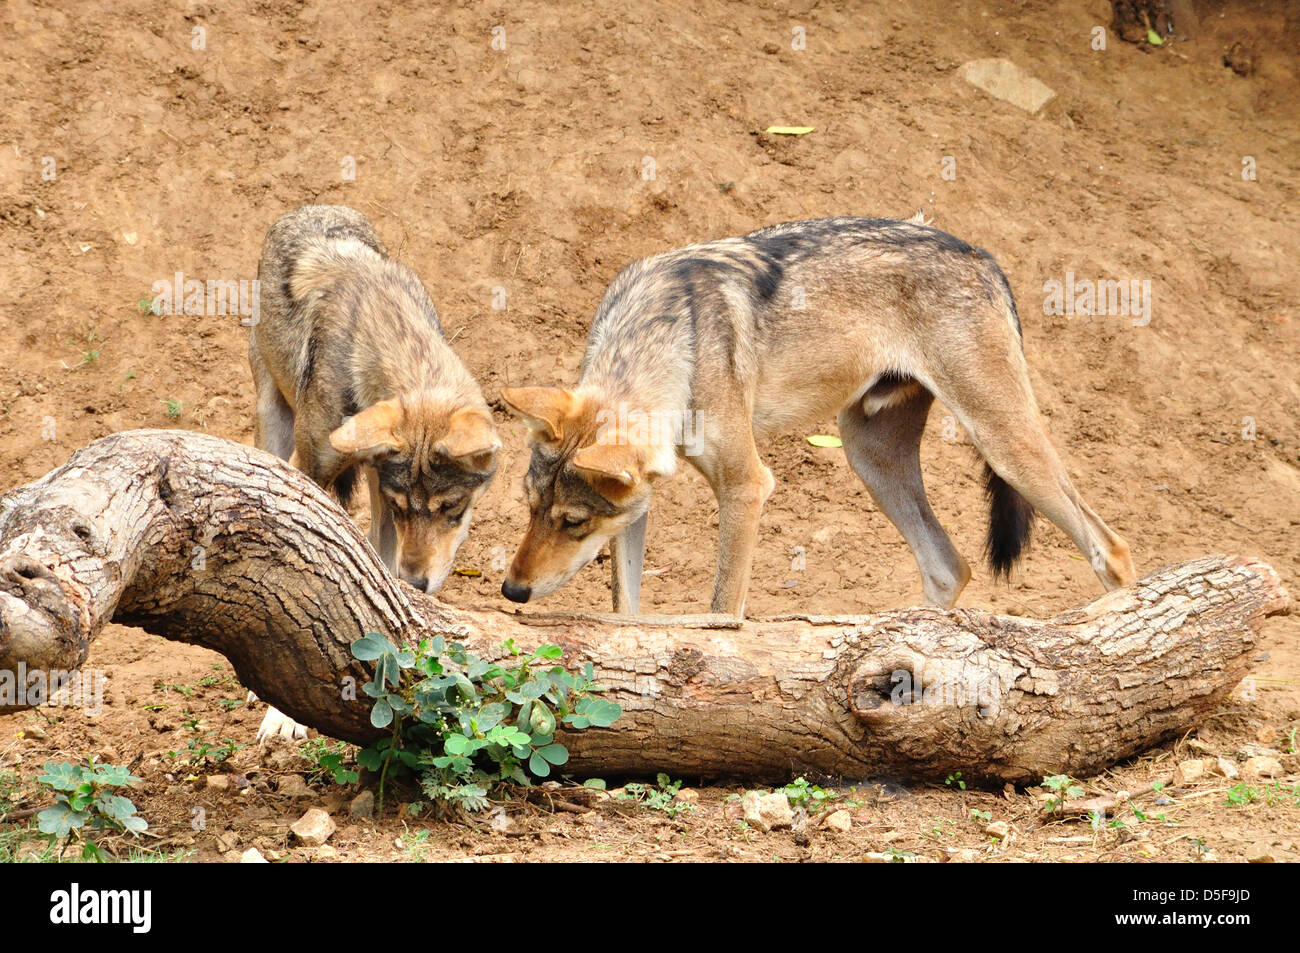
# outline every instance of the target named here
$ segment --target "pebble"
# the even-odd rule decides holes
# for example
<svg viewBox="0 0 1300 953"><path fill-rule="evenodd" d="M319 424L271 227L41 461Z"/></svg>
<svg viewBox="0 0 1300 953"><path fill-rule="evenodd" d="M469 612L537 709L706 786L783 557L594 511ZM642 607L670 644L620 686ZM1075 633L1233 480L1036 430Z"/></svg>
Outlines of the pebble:
<svg viewBox="0 0 1300 953"><path fill-rule="evenodd" d="M852 827L852 818L848 811L840 809L832 812L824 819L823 824L826 828L839 832L849 832Z"/></svg>
<svg viewBox="0 0 1300 953"><path fill-rule="evenodd" d="M1241 775L1248 779L1271 778L1283 775L1284 771L1280 762L1277 758L1270 756L1259 756L1248 759L1241 768Z"/></svg>
<svg viewBox="0 0 1300 953"><path fill-rule="evenodd" d="M304 846L315 847L323 845L334 832L336 828L335 822L326 812L318 808L311 808L297 821L289 828L294 835Z"/></svg>
<svg viewBox="0 0 1300 953"><path fill-rule="evenodd" d="M375 797L372 791L366 790L357 795L349 804L349 813L353 818L362 819L373 818L375 810Z"/></svg>
<svg viewBox="0 0 1300 953"><path fill-rule="evenodd" d="M765 831L792 827L794 818L787 796L783 793L772 793L766 794L756 791L749 791L742 799L742 808L746 822Z"/></svg>

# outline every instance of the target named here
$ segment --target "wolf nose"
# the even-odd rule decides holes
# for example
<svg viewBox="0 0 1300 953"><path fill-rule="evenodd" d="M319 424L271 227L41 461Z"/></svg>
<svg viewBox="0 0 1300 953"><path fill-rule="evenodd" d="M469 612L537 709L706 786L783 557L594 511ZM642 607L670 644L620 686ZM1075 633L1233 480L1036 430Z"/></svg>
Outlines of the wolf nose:
<svg viewBox="0 0 1300 953"><path fill-rule="evenodd" d="M522 603L528 602L531 595L531 587L520 585L506 578L502 585L502 594L508 599L515 602Z"/></svg>
<svg viewBox="0 0 1300 953"><path fill-rule="evenodd" d="M416 576L403 574L402 579L413 587L422 592L427 592L428 578L424 576Z"/></svg>

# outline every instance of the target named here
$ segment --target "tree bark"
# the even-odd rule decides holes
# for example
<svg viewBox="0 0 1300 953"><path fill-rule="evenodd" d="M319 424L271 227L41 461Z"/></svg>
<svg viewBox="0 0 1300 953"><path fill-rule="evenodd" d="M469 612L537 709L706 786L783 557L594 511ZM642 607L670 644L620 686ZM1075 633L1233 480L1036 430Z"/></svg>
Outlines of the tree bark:
<svg viewBox="0 0 1300 953"><path fill-rule="evenodd" d="M801 772L850 777L940 778L959 769L965 780L990 783L1036 781L1051 773L1091 774L1184 731L1228 694L1246 673L1264 618L1287 611L1288 597L1270 566L1242 557L1209 556L1160 570L1131 586L1049 620L1002 617L978 610L909 609L847 617L790 616L741 622L716 616L635 617L521 613L452 607L392 580L347 513L302 474L266 453L198 433L134 430L98 440L48 476L0 496L0 674L78 669L100 629L110 620L222 653L260 698L327 735L362 744L375 739L366 695L352 690L372 674L349 654L352 641L373 630L399 643L442 632L489 656L506 637L526 646L557 642L570 666L589 661L625 714L613 728L570 733L570 771L579 775L641 775L664 769L675 775L773 780Z"/></svg>

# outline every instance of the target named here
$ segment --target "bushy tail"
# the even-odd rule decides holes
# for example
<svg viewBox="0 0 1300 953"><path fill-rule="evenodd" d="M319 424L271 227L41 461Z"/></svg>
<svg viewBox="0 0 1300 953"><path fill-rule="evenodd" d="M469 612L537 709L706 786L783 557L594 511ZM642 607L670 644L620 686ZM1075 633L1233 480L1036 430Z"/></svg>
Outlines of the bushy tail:
<svg viewBox="0 0 1300 953"><path fill-rule="evenodd" d="M1002 479L985 463L985 493L990 505L990 515L985 548L985 555L995 578L1008 579L1012 568L1021 555L1030 537L1035 511L1019 492Z"/></svg>

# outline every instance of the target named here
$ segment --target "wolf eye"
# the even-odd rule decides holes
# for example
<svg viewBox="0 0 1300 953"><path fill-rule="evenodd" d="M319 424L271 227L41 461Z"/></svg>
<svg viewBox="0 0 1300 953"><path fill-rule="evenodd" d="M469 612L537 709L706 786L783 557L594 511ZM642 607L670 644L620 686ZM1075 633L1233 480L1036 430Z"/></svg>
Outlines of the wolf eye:
<svg viewBox="0 0 1300 953"><path fill-rule="evenodd" d="M438 514L446 518L451 521L458 521L464 513L467 505L467 500L460 500L444 502L438 509Z"/></svg>
<svg viewBox="0 0 1300 953"><path fill-rule="evenodd" d="M588 521L588 517L581 517L565 516L561 522L562 528L567 529L575 529L585 525Z"/></svg>

